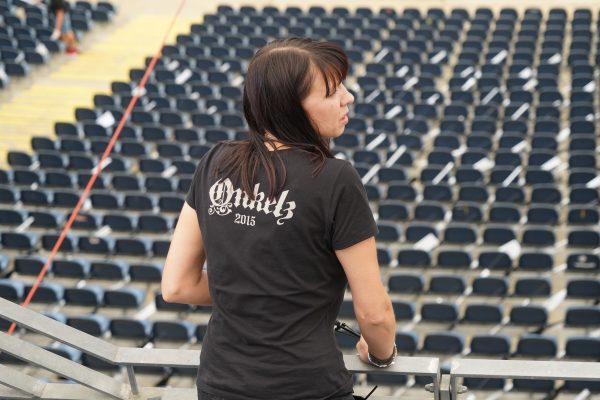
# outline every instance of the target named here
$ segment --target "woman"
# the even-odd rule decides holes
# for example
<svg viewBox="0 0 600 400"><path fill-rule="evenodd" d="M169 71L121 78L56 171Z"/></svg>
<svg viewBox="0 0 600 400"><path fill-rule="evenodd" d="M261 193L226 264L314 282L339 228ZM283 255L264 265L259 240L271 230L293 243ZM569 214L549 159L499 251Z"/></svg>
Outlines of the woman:
<svg viewBox="0 0 600 400"><path fill-rule="evenodd" d="M199 399L340 399L352 399L352 377L345 367L332 330L348 281L351 289L356 316L363 336L357 345L360 359L383 367L392 364L395 354L395 321L390 300L381 282L374 237L376 226L359 176L349 163L334 158L328 146L329 140L341 135L348 120L348 107L354 100L343 84L348 68L347 58L342 49L331 43L300 38L273 41L259 50L250 62L245 82L243 102L245 116L250 129L248 140L218 144L200 160L178 222L165 263L162 282L162 295L167 302L213 304L213 311L203 343L197 383ZM208 270L201 270L206 260Z"/></svg>
<svg viewBox="0 0 600 400"><path fill-rule="evenodd" d="M55 40L62 39L66 46L66 50L67 54L79 54L78 46L76 37L71 26L70 14L69 9L69 4L64 0L36 0L36 4L45 3L48 8L55 16L55 26L50 39Z"/></svg>

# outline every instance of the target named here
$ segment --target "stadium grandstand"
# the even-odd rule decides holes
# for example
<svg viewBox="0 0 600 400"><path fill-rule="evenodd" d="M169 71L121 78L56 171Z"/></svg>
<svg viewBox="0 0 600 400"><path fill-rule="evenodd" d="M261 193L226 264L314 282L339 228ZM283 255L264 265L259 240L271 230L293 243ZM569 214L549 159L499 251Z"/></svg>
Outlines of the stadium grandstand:
<svg viewBox="0 0 600 400"><path fill-rule="evenodd" d="M372 399L600 400L600 4L595 1L424 0L300 2L296 1L120 0L71 2L72 26L79 39L81 55L66 55L63 43L51 39L53 17L43 8L21 0L0 0L0 399L196 399L195 374L211 307L166 303L160 293L161 271L172 233L198 161L217 141L246 137L246 123L240 108L245 68L255 51L272 39L293 35L326 39L341 44L352 62L346 85L356 98L345 133L332 143L335 156L350 161L360 174L378 224L378 260L396 313L398 360L390 369L377 370L357 360L354 337L335 333L349 369L355 372L355 394L365 396L376 386ZM358 329L349 291L339 312L339 320Z"/></svg>

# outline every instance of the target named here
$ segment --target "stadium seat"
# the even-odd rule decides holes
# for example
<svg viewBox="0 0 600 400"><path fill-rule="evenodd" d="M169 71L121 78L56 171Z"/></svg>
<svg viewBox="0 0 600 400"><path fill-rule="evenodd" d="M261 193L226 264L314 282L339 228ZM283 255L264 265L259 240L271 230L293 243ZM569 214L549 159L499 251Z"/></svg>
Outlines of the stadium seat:
<svg viewBox="0 0 600 400"><path fill-rule="evenodd" d="M508 270L512 268L512 261L506 253L493 251L483 251L479 254L478 263L479 268L484 268L500 270Z"/></svg>
<svg viewBox="0 0 600 400"><path fill-rule="evenodd" d="M558 345L557 341L555 337L539 335L540 334L526 334L519 339L515 355L530 358L544 358L551 359L555 357L557 353Z"/></svg>
<svg viewBox="0 0 600 400"><path fill-rule="evenodd" d="M408 301L392 300L392 309L393 307L395 317L397 321L412 321L415 316L415 306L414 302Z"/></svg>
<svg viewBox="0 0 600 400"><path fill-rule="evenodd" d="M102 300L104 291L101 287L89 285L81 288L69 288L65 289L64 298L67 306L68 305L98 307L102 305Z"/></svg>
<svg viewBox="0 0 600 400"><path fill-rule="evenodd" d="M567 338L565 348L565 355L570 358L586 360L597 360L600 356L600 338L588 336L573 336Z"/></svg>
<svg viewBox="0 0 600 400"><path fill-rule="evenodd" d="M41 282L31 300L31 302L45 304L53 304L58 305L63 300L64 296L64 287L60 284L45 282ZM26 288L25 293L29 293L33 287L28 285Z"/></svg>
<svg viewBox="0 0 600 400"><path fill-rule="evenodd" d="M104 291L104 306L127 309L135 309L140 308L143 304L146 293L144 289L124 287L120 289L108 290Z"/></svg>
<svg viewBox="0 0 600 400"><path fill-rule="evenodd" d="M511 324L520 325L533 325L537 326L546 324L548 319L548 311L545 307L537 305L529 305L527 306L513 306L510 312L510 320Z"/></svg>
<svg viewBox="0 0 600 400"><path fill-rule="evenodd" d="M92 261L90 268L90 276L95 279L118 280L124 280L128 278L129 274L129 265L122 262L116 261Z"/></svg>
<svg viewBox="0 0 600 400"><path fill-rule="evenodd" d="M90 272L90 265L89 261L80 259L54 259L52 263L52 271L55 276L60 277L66 277L84 279L88 277Z"/></svg>
<svg viewBox="0 0 600 400"><path fill-rule="evenodd" d="M522 278L518 279L515 285L514 295L518 296L531 297L540 297L538 296L546 297L550 296L552 291L550 279L539 277L541 278Z"/></svg>
<svg viewBox="0 0 600 400"><path fill-rule="evenodd" d="M133 282L160 282L162 275L162 269L160 266L153 264L147 264L133 263L129 265L129 273L130 277Z"/></svg>
<svg viewBox="0 0 600 400"><path fill-rule="evenodd" d="M424 278L420 275L404 273L395 273L390 276L388 282L388 288L391 293L400 293L405 294L409 293L411 294L420 293L423 291L424 283Z"/></svg>
<svg viewBox="0 0 600 400"><path fill-rule="evenodd" d="M508 291L508 284L507 279L503 277L490 276L488 277L478 277L473 280L472 285L472 295L491 296L505 296Z"/></svg>
<svg viewBox="0 0 600 400"><path fill-rule="evenodd" d="M592 278L578 278L576 279L570 279L567 283L567 298L575 298L588 299L592 300L595 299L600 298L600 280Z"/></svg>
<svg viewBox="0 0 600 400"><path fill-rule="evenodd" d="M399 266L420 267L426 267L431 265L431 258L430 254L424 251L420 250L400 250L398 253L397 260Z"/></svg>
<svg viewBox="0 0 600 400"><path fill-rule="evenodd" d="M463 321L467 323L488 324L492 323L494 324L498 324L502 322L503 314L503 309L501 305L472 303L467 306L464 313Z"/></svg>
<svg viewBox="0 0 600 400"><path fill-rule="evenodd" d="M98 314L91 314L78 317L71 317L67 318L67 325L73 327L90 335L98 337L102 337L108 330L109 322L108 318Z"/></svg>
<svg viewBox="0 0 600 400"><path fill-rule="evenodd" d="M453 322L457 321L458 317L458 310L455 304L439 303L434 303L426 302L422 304L421 311L421 315L422 321L433 322Z"/></svg>
<svg viewBox="0 0 600 400"><path fill-rule="evenodd" d="M190 342L195 336L195 330L196 326L186 321L155 321L152 328L153 336L154 340L161 340L177 342Z"/></svg>
<svg viewBox="0 0 600 400"><path fill-rule="evenodd" d="M169 311L184 312L191 311L192 307L188 304L170 303L165 302L160 293L156 293L155 296L155 305L157 310L162 311Z"/></svg>
<svg viewBox="0 0 600 400"><path fill-rule="evenodd" d="M518 262L518 267L520 270L543 271L548 271L553 268L554 262L552 255L546 253L540 252L525 252L520 255Z"/></svg>
<svg viewBox="0 0 600 400"><path fill-rule="evenodd" d="M511 340L510 336L503 334L477 334L471 337L470 346L471 354L482 355L490 355L498 357L506 357L510 354L511 348Z"/></svg>
<svg viewBox="0 0 600 400"><path fill-rule="evenodd" d="M428 292L436 294L453 294L458 295L463 294L466 288L466 283L465 279L461 276L454 276L450 275L446 276L437 275L432 277L429 282Z"/></svg>
<svg viewBox="0 0 600 400"><path fill-rule="evenodd" d="M25 285L21 282L10 279L0 279L0 297L1 297L14 302L18 302L22 300L25 294Z"/></svg>
<svg viewBox="0 0 600 400"><path fill-rule="evenodd" d="M446 354L459 354L463 351L464 345L464 337L461 333L452 331L446 332L437 332L429 333L425 336L422 350L429 353Z"/></svg>
<svg viewBox="0 0 600 400"><path fill-rule="evenodd" d="M590 327L595 327L600 326L600 307L594 306L586 306L583 305L579 306L572 306L567 308L565 318L565 326Z"/></svg>
<svg viewBox="0 0 600 400"><path fill-rule="evenodd" d="M146 341L150 340L152 333L152 322L147 320L139 320L127 318L114 318L110 320L109 327L112 338L131 339L137 339L145 342Z"/></svg>

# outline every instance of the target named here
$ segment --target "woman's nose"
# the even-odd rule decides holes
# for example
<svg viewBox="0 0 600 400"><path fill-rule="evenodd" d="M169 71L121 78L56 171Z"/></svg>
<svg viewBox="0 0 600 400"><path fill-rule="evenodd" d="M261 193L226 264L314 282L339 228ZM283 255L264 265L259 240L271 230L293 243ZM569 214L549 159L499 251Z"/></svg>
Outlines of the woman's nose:
<svg viewBox="0 0 600 400"><path fill-rule="evenodd" d="M345 92L344 101L344 105L346 105L354 103L354 96L344 87L346 94Z"/></svg>

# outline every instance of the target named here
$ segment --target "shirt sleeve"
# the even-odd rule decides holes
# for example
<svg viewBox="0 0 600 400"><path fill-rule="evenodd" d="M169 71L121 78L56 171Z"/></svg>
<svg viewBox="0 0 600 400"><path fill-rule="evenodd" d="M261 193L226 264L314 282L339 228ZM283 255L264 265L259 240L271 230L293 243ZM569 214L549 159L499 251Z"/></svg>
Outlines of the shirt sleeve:
<svg viewBox="0 0 600 400"><path fill-rule="evenodd" d="M196 205L198 200L197 196L199 196L199 189L201 184L200 182L203 172L207 155L206 153L198 163L195 171L189 188L185 198L186 203L192 208L196 211Z"/></svg>
<svg viewBox="0 0 600 400"><path fill-rule="evenodd" d="M356 170L349 163L345 163L340 172L336 181L332 199L334 209L333 213L332 244L334 250L340 250L351 246L369 238L377 234L377 226L369 205L365 189Z"/></svg>
<svg viewBox="0 0 600 400"><path fill-rule="evenodd" d="M205 169L210 162L209 158L210 160L220 147L220 144L215 144L207 153L203 155L199 161L195 171L193 175L192 181L189 188L185 198L186 203L195 210L199 200L200 193L202 186L202 179L205 174Z"/></svg>

